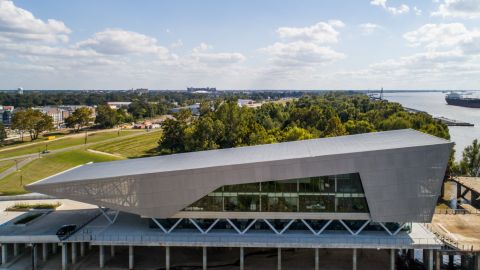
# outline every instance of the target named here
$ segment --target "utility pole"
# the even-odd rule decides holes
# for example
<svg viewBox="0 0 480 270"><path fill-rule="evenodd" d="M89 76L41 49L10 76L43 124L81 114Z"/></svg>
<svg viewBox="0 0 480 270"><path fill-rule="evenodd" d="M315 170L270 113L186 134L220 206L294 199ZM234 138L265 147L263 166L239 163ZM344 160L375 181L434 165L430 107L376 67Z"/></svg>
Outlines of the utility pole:
<svg viewBox="0 0 480 270"><path fill-rule="evenodd" d="M87 143L87 139L88 135L87 134L87 130L85 130L85 135L84 142L85 146Z"/></svg>

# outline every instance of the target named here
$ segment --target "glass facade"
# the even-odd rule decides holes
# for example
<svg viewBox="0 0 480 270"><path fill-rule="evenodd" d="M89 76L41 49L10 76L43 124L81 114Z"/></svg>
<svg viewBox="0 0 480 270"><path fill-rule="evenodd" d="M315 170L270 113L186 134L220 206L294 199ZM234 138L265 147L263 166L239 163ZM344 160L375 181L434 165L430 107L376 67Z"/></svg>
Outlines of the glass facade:
<svg viewBox="0 0 480 270"><path fill-rule="evenodd" d="M242 212L341 212L350 213L354 212L363 213L368 213L368 206L365 197L360 177L358 173L347 174L286 180L223 186L184 209L185 211Z"/></svg>

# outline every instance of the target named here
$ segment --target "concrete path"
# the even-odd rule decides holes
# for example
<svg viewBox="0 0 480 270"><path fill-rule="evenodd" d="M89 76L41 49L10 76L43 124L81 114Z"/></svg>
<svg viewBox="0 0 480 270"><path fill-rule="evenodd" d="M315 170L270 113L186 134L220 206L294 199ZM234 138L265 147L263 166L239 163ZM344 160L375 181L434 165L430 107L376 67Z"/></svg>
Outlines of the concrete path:
<svg viewBox="0 0 480 270"><path fill-rule="evenodd" d="M16 169L20 169L34 159L36 158L31 157L33 158L30 158L24 159L18 162L18 165L16 164L4 171L0 173L0 180L4 178L6 176L16 171L18 170Z"/></svg>

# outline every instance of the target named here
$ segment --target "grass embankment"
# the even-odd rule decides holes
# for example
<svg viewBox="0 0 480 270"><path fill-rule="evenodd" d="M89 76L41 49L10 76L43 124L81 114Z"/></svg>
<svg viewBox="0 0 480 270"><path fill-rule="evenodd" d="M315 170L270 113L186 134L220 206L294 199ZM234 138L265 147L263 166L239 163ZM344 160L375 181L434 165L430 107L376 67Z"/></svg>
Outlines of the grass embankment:
<svg viewBox="0 0 480 270"><path fill-rule="evenodd" d="M8 148L4 150L0 149L0 159L37 153L43 151L47 148L49 150L54 150L61 149L69 147L81 145L85 143L85 136L82 134L78 134L70 136L64 138L52 141L46 141L38 144L28 145L12 149L8 149ZM119 136L123 136L145 131L139 130L123 130L119 132L118 131L100 132L87 134L87 143L93 143L115 138Z"/></svg>
<svg viewBox="0 0 480 270"><path fill-rule="evenodd" d="M39 210L53 210L57 208L62 204L58 202L56 203L42 203L34 204L22 203L18 203L10 207L6 208L6 212L7 211L26 212L32 209Z"/></svg>
<svg viewBox="0 0 480 270"><path fill-rule="evenodd" d="M16 164L15 160L8 160L4 161L0 161L0 173L1 173L8 169L12 167Z"/></svg>
<svg viewBox="0 0 480 270"><path fill-rule="evenodd" d="M91 149L103 152L122 156L126 158L136 158L141 157L152 156L158 154L157 149L159 140L161 135L161 131L152 131L141 135L133 137L121 139L103 144L99 144L89 148Z"/></svg>
<svg viewBox="0 0 480 270"><path fill-rule="evenodd" d="M49 155L34 160L26 165L19 171L13 173L0 180L0 195L12 195L26 193L26 192L23 186L79 165L80 165L90 162L103 162L121 159L116 157L88 152L83 149L77 149Z"/></svg>

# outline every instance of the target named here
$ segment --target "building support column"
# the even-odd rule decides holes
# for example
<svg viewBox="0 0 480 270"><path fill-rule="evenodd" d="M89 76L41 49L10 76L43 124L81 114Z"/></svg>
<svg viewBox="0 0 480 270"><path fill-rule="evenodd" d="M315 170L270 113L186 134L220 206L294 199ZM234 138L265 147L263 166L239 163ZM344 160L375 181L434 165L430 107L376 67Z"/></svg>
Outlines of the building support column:
<svg viewBox="0 0 480 270"><path fill-rule="evenodd" d="M73 242L71 244L71 254L72 252L71 256L72 264L75 264L76 263L77 253L77 243Z"/></svg>
<svg viewBox="0 0 480 270"><path fill-rule="evenodd" d="M353 270L357 270L357 249L355 248L353 249L352 260L352 268Z"/></svg>
<svg viewBox="0 0 480 270"><path fill-rule="evenodd" d="M104 268L105 264L105 260L104 247L103 245L99 245L99 266L100 268Z"/></svg>
<svg viewBox="0 0 480 270"><path fill-rule="evenodd" d="M80 245L80 256L83 256L81 257L85 256L85 242L81 242Z"/></svg>
<svg viewBox="0 0 480 270"><path fill-rule="evenodd" d="M48 244L46 243L42 243L42 258L43 262L46 262L48 258Z"/></svg>
<svg viewBox="0 0 480 270"><path fill-rule="evenodd" d="M19 254L19 245L18 243L14 243L13 246L13 250L14 256L18 256Z"/></svg>
<svg viewBox="0 0 480 270"><path fill-rule="evenodd" d="M475 253L474 256L474 264L473 262L474 266L473 269L476 270L480 270L480 257L479 259L480 254L479 253Z"/></svg>
<svg viewBox="0 0 480 270"><path fill-rule="evenodd" d="M395 270L395 257L396 257L395 255L396 251L395 249L391 249L390 252L390 270Z"/></svg>
<svg viewBox="0 0 480 270"><path fill-rule="evenodd" d="M166 246L165 253L165 268L166 270L170 270L170 247L168 246Z"/></svg>
<svg viewBox="0 0 480 270"><path fill-rule="evenodd" d="M37 244L32 244L32 269L36 270L38 265L38 249Z"/></svg>
<svg viewBox="0 0 480 270"><path fill-rule="evenodd" d="M448 255L448 269L453 269L454 267L454 255Z"/></svg>
<svg viewBox="0 0 480 270"><path fill-rule="evenodd" d="M67 249L68 245L67 243L62 243L62 270L67 270L68 264L68 253Z"/></svg>
<svg viewBox="0 0 480 270"><path fill-rule="evenodd" d="M134 247L131 245L129 245L129 269L133 269L134 267Z"/></svg>
<svg viewBox="0 0 480 270"><path fill-rule="evenodd" d="M430 249L428 251L428 270L433 270L433 251L434 250Z"/></svg>
<svg viewBox="0 0 480 270"><path fill-rule="evenodd" d="M56 254L57 252L57 245L59 244L55 243L52 243L52 254Z"/></svg>
<svg viewBox="0 0 480 270"><path fill-rule="evenodd" d="M1 244L1 264L3 265L7 263L8 255L8 245L6 244Z"/></svg>
<svg viewBox="0 0 480 270"><path fill-rule="evenodd" d="M441 265L443 256L441 252L440 251L436 251L435 256L435 270L439 270L441 269Z"/></svg>
<svg viewBox="0 0 480 270"><path fill-rule="evenodd" d="M281 248L278 248L277 253L277 270L281 270L282 266L282 252Z"/></svg>
<svg viewBox="0 0 480 270"><path fill-rule="evenodd" d="M203 260L203 270L207 270L207 247L202 247L203 258L202 262Z"/></svg>
<svg viewBox="0 0 480 270"><path fill-rule="evenodd" d="M467 267L467 255L465 254L463 254L459 257L461 257L461 269L466 269Z"/></svg>
<svg viewBox="0 0 480 270"><path fill-rule="evenodd" d="M317 248L315 248L315 270L319 270L319 249Z"/></svg>
<svg viewBox="0 0 480 270"><path fill-rule="evenodd" d="M112 257L116 256L115 255L115 246L112 245L110 251L111 258Z"/></svg>
<svg viewBox="0 0 480 270"><path fill-rule="evenodd" d="M240 270L244 270L244 248L242 247L240 247Z"/></svg>

